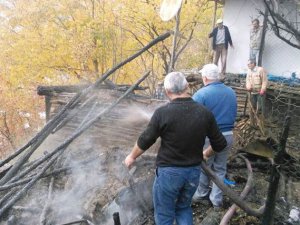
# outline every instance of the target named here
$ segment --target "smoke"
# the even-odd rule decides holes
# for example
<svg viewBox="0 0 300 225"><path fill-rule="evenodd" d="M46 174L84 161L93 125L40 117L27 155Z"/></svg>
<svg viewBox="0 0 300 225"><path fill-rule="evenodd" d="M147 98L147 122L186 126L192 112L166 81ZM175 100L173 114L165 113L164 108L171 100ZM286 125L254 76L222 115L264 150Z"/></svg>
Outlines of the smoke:
<svg viewBox="0 0 300 225"><path fill-rule="evenodd" d="M89 204L87 204L96 193L105 184L106 178L106 173L100 173L101 166L99 160L95 160L91 162L83 165L79 162L75 161L71 161L69 165L72 169L71 175L70 176L65 184L64 190L59 192L55 193L52 203L51 207L53 211L52 213L55 218L54 221L59 221L60 223L73 221L75 217L76 218L84 216L89 216Z"/></svg>
<svg viewBox="0 0 300 225"><path fill-rule="evenodd" d="M141 182L141 189L137 185L131 186L128 181L132 176L145 178L149 172L149 168L144 165L137 169L137 174L129 174L122 162L133 146L138 136L149 121L157 105L148 107L137 105L127 105L122 103L107 115L98 123L78 138L68 147L56 168L67 167L70 169L67 175L61 174L54 179L54 183L53 192L51 198L47 200L49 180L43 180L34 188L38 191L31 192L26 201L28 206L33 207L39 206L42 210L47 201L49 204L49 211L47 214L47 224L61 224L71 222L83 218L88 218L92 221L96 221L100 224L113 224L112 214L119 211L122 224L127 224L146 211L142 206L152 202L151 197L151 191L152 183ZM39 153L34 158L40 157L42 153L41 150L51 151L68 136L72 130L70 127L75 129L83 122L76 117L76 122L69 123L67 129L60 130L41 146ZM31 225L39 223L40 212L30 218ZM105 107L102 105L97 108L88 116L93 117ZM140 170L144 172L139 174ZM152 208L151 204L148 208Z"/></svg>
<svg viewBox="0 0 300 225"><path fill-rule="evenodd" d="M69 154L64 165L72 168L71 173L64 187L64 190L57 191L53 197L51 206L53 221L59 223L74 221L75 218L84 217L93 218L98 217L102 224L113 224L112 216L114 212L119 212L121 219L123 225L140 215L143 211L140 205L140 201L137 193L133 193L133 189L129 185L128 180L130 175L122 162L130 149L124 147L123 143L119 136L123 136L127 143L133 146L136 140L134 136L138 136L141 130L135 128L144 126L149 122L154 110L153 108L134 105L126 105L122 104L99 123L102 129L99 132L98 140L90 137L89 133L72 144L72 149ZM150 191L140 190L140 192L148 193L146 198L151 200L151 190L152 185L149 185ZM85 164L80 163L85 157L94 159L92 162ZM101 215L96 215L97 205L101 208ZM103 193L110 186L112 196L107 196L109 192ZM131 132L135 133L132 137L125 137L130 133ZM100 201L108 202L102 209L101 205L104 203ZM93 112L90 116L96 115Z"/></svg>

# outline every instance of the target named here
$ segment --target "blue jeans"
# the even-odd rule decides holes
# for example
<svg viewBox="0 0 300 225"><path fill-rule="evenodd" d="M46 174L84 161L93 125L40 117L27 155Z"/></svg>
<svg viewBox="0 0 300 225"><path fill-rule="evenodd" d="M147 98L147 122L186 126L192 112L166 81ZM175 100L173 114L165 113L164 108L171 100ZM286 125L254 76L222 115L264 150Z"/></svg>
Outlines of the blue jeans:
<svg viewBox="0 0 300 225"><path fill-rule="evenodd" d="M191 205L192 198L197 188L199 181L200 170L200 166L196 166L194 167L158 167L153 187L153 195L154 211L155 221L156 225L173 225L174 221L176 220L177 225L192 225L193 221Z"/></svg>
<svg viewBox="0 0 300 225"><path fill-rule="evenodd" d="M217 185L213 183L211 190L209 186L210 184L210 180L209 178L201 168L201 172L199 181L199 185L195 193L194 197L195 199L200 198L204 198L208 196L210 200L215 207L219 207L222 206L223 200L223 195L222 191ZM228 135L224 135L225 139L226 137L227 145L225 149L224 149L220 152L215 154L207 160L207 165L211 168L212 168L215 173L221 181L223 181L225 177L227 169L227 162L229 150L231 149L233 142L233 136L234 135L230 134ZM208 147L209 143L207 140L205 147Z"/></svg>

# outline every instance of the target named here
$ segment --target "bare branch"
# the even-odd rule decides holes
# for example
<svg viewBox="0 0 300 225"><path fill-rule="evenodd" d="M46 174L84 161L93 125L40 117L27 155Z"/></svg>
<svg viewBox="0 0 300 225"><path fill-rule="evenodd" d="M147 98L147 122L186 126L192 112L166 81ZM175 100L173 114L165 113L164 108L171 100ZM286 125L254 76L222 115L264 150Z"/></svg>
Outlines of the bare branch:
<svg viewBox="0 0 300 225"><path fill-rule="evenodd" d="M266 19L271 26L274 33L277 37L285 42L291 46L295 48L300 49L300 31L287 19L286 19L284 15L280 15L277 11L277 7L271 7L267 0L264 0L264 3L269 13L271 18ZM265 14L261 11L260 10L260 14L264 15ZM286 36L288 35L289 37Z"/></svg>

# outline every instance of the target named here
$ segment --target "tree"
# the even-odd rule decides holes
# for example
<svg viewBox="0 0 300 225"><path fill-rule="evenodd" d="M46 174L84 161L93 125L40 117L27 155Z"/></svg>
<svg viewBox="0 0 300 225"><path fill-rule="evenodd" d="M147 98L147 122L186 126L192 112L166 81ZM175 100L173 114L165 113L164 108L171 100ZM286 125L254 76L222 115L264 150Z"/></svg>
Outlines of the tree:
<svg viewBox="0 0 300 225"><path fill-rule="evenodd" d="M44 110L43 100L36 95L36 86L41 85L67 85L93 82L110 68L131 55L151 40L167 30L172 30L174 26L174 20L163 24L158 15L158 11L161 1L157 0L138 1L134 0L70 0L66 1L50 0L7 0L0 2L1 13L0 18L0 84L1 102L0 111L4 113L0 119L0 131L10 147L13 145L18 146L21 141L32 132L36 132L42 122L38 115ZM180 34L176 44L176 69L197 67L204 62L208 44L207 34L210 28L213 2L206 0L197 0L195 1L184 1L181 13ZM152 95L158 81L162 79L168 70L170 59L170 48L172 44L172 39L164 41L119 70L112 76L111 80L116 83L130 84L134 82L138 76L150 69L152 73L147 82ZM28 123L30 128L23 128ZM23 117L28 114L29 112L30 117Z"/></svg>
<svg viewBox="0 0 300 225"><path fill-rule="evenodd" d="M176 45L176 53L174 58L176 70L186 68L197 67L204 63L205 57L207 53L208 40L207 35L209 31L211 22L211 16L209 16L213 10L213 5L211 1L184 1L180 15L180 23L179 34ZM157 12L161 1L153 1L141 2L143 1L131 5L129 2L124 6L123 11L128 17L125 17L120 25L125 32L128 39L138 48L143 47L147 42L166 30L173 30L175 24L173 20L166 22L162 22ZM168 72L171 54L172 39L169 39L152 49L142 56L138 62L144 67L151 68L153 74L151 77L152 81L148 83L150 90L153 90L159 80ZM130 25L135 23L135 27Z"/></svg>
<svg viewBox="0 0 300 225"><path fill-rule="evenodd" d="M297 15L300 11L299 7L299 3L297 0L293 0L288 3L292 10L285 10L284 3L277 0L273 0L269 1L265 0L264 1L265 6L269 15L267 18L268 23L271 27L275 35L282 40L291 46L295 48L300 49L300 21L297 20ZM265 16L265 12L259 12Z"/></svg>

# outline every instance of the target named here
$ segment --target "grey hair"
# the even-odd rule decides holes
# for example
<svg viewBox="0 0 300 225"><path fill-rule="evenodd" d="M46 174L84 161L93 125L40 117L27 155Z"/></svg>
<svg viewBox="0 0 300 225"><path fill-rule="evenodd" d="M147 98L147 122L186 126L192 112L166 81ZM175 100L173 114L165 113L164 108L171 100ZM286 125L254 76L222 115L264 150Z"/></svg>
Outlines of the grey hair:
<svg viewBox="0 0 300 225"><path fill-rule="evenodd" d="M172 72L168 74L167 75L164 80L164 86L165 90L169 91L169 92L177 94L181 94L184 90L185 91L188 86L188 83L183 73L179 72Z"/></svg>
<svg viewBox="0 0 300 225"><path fill-rule="evenodd" d="M207 64L205 65L204 65L202 69L199 71L202 75L202 77L206 77L208 79L212 81L216 81L220 80L220 75L219 70L217 65L213 64Z"/></svg>

